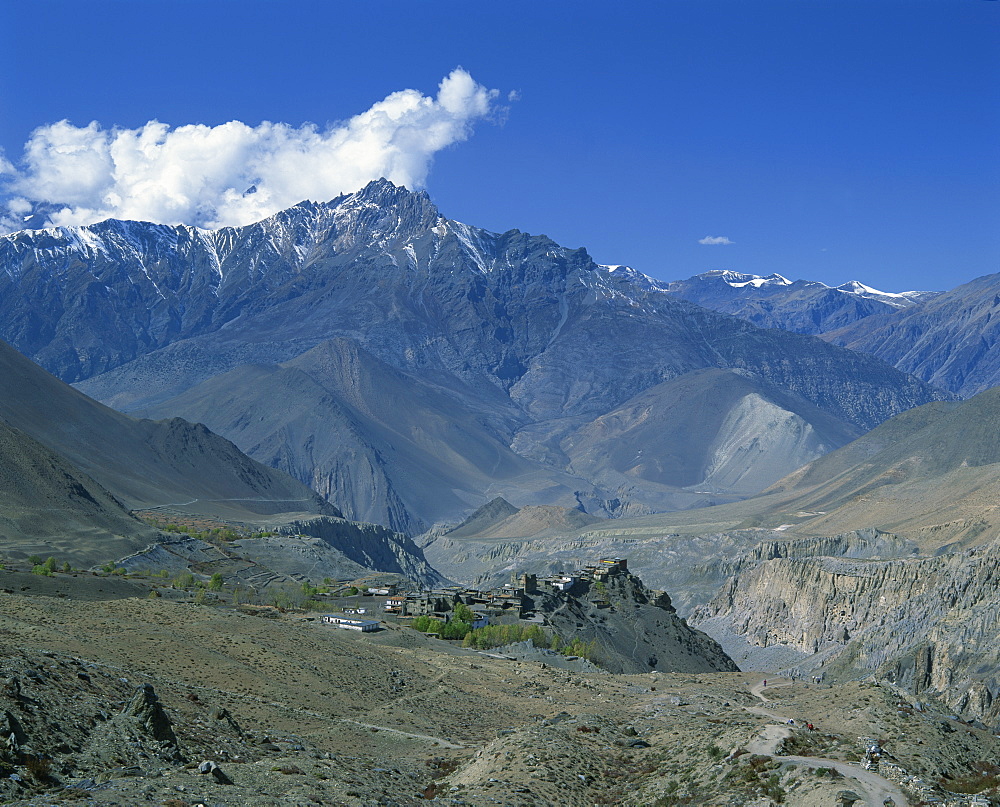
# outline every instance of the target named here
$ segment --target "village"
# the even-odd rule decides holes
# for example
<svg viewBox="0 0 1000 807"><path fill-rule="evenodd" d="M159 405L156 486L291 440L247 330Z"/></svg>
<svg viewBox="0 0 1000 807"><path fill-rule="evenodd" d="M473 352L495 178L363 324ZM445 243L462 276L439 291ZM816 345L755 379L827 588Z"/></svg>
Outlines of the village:
<svg viewBox="0 0 1000 807"><path fill-rule="evenodd" d="M458 605L465 605L473 614L472 629L524 620L541 624L544 618L534 612L532 596L540 594L579 596L597 593L591 600L599 607L606 607L610 604L601 592L611 577L628 573L627 558L602 558L597 563L568 574L559 574L541 578L525 573L515 577L512 582L487 591L459 586L453 586L424 591L402 591L398 585L368 585L356 595L337 598L340 612L323 614L322 623L342 629L364 632L379 631L386 622L404 626L417 617L427 616L448 623Z"/></svg>

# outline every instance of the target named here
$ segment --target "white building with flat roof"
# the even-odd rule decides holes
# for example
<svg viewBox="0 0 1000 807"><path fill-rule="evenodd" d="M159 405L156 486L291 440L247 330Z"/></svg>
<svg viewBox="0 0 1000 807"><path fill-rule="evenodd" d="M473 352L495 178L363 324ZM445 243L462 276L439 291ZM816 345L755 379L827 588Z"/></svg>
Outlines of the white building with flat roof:
<svg viewBox="0 0 1000 807"><path fill-rule="evenodd" d="M363 619L355 617L332 614L327 614L322 617L323 624L331 624L339 628L354 630L365 632L371 632L379 629L380 623L378 620Z"/></svg>

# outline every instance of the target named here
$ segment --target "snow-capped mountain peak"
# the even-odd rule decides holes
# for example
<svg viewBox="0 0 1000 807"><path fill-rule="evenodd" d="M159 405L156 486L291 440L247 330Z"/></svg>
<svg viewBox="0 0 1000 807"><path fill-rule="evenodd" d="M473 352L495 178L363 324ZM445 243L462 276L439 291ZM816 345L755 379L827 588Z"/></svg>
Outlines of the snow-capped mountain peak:
<svg viewBox="0 0 1000 807"><path fill-rule="evenodd" d="M855 280L833 288L819 281L796 280L791 281L776 272L765 277L726 270L714 270L668 284L668 290L679 297L711 309L745 318L759 326L785 329L807 334L819 334L838 329L873 314L885 314L915 305L936 296L938 292L884 292Z"/></svg>

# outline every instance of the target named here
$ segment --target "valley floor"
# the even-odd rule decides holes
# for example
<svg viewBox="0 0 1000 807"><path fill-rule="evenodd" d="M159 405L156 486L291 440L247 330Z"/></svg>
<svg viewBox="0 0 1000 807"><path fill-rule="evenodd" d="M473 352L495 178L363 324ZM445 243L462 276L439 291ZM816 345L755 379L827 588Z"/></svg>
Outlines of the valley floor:
<svg viewBox="0 0 1000 807"><path fill-rule="evenodd" d="M543 663L475 653L395 626L371 635L324 627L313 615L206 605L141 595L144 582L83 574L48 578L0 569L0 803L19 805L77 804L100 805L418 805L430 799L450 805L766 805L833 805L840 791L867 792L859 777L860 737L878 738L898 768L930 785L969 788L974 776L993 785L1000 745L994 736L954 720L889 688L860 683L830 686L784 681L755 692L762 676L748 673L617 675L559 670ZM913 804L930 792L911 781L906 796ZM754 743L774 733L774 744L766 748Z"/></svg>

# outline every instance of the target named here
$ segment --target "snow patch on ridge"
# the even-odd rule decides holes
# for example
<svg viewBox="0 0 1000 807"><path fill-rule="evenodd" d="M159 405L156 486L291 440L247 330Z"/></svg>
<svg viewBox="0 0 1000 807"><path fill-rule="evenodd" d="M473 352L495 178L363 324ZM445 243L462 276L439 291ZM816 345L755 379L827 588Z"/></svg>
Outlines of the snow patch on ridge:
<svg viewBox="0 0 1000 807"><path fill-rule="evenodd" d="M477 229L456 221L449 221L450 229L456 236L465 248L467 253L476 265L480 272L487 273L493 269L492 260L488 266L482 243Z"/></svg>

